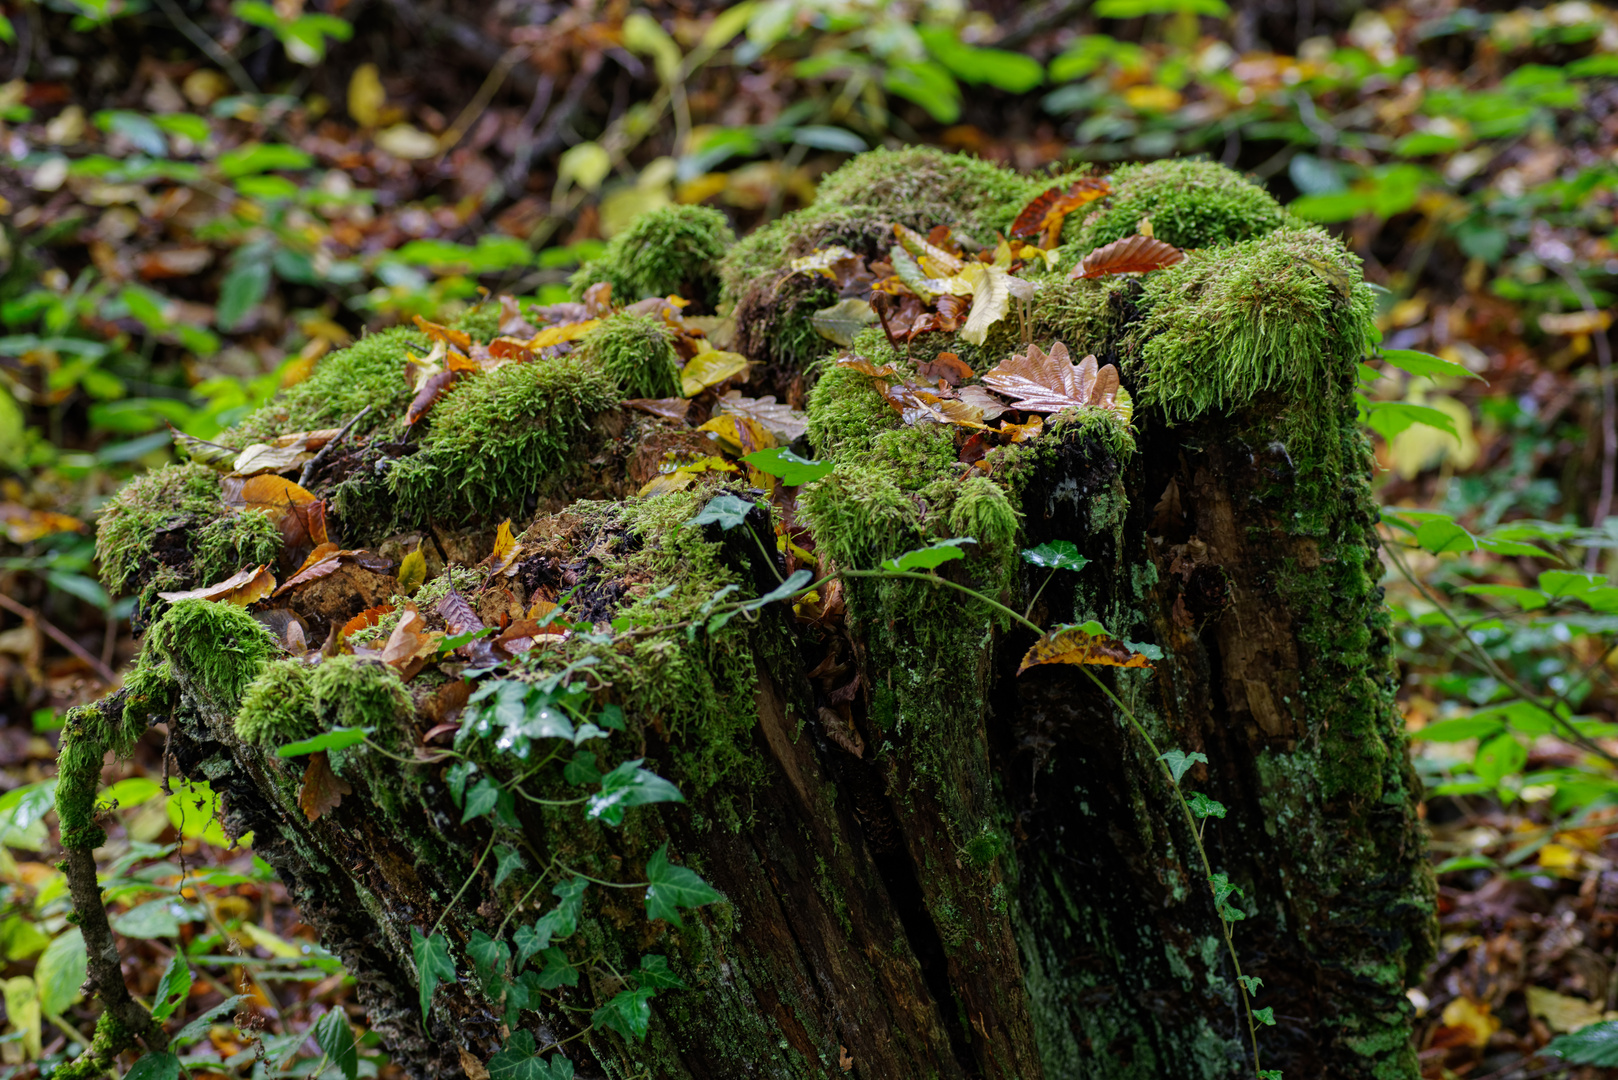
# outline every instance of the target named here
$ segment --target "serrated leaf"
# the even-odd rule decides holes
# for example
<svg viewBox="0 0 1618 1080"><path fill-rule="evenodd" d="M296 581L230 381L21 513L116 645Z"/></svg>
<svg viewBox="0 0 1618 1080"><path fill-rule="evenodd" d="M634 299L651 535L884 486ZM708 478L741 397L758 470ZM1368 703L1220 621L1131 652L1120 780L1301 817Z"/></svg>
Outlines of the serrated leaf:
<svg viewBox="0 0 1618 1080"><path fill-rule="evenodd" d="M597 818L609 825L617 826L622 823L624 812L631 807L666 801L683 802L685 798L674 784L650 771L640 767L643 759L636 759L621 764L603 777L599 794L589 797L587 817Z"/></svg>
<svg viewBox="0 0 1618 1080"><path fill-rule="evenodd" d="M1080 570L1088 564L1089 560L1079 552L1077 547L1072 541L1057 540L1041 544L1033 549L1023 549L1020 554L1023 560L1033 565L1053 569L1076 571Z"/></svg>
<svg viewBox="0 0 1618 1080"><path fill-rule="evenodd" d="M667 857L668 844L664 843L647 862L646 872L649 883L645 893L645 906L648 919L664 919L677 927L683 926L678 909L699 907L724 898L693 871L669 863Z"/></svg>
<svg viewBox="0 0 1618 1080"><path fill-rule="evenodd" d="M1207 764L1209 760L1206 755L1200 752L1193 752L1189 754L1177 749L1172 749L1160 755L1158 760L1164 762L1169 769L1175 783L1178 784L1188 770L1198 763Z"/></svg>
<svg viewBox="0 0 1618 1080"><path fill-rule="evenodd" d="M882 570L900 572L934 568L946 562L964 558L965 554L961 547L967 544L977 544L973 537L959 537L942 540L923 548L913 550L879 564Z"/></svg>
<svg viewBox="0 0 1618 1080"><path fill-rule="evenodd" d="M454 980L457 971L450 956L448 939L441 931L425 938L416 927L411 927L412 956L416 967L419 983L419 997L423 1023L426 1023L435 989L442 982Z"/></svg>
<svg viewBox="0 0 1618 1080"><path fill-rule="evenodd" d="M357 1044L342 1007L335 1007L327 1010L312 1028L316 1043L338 1069L345 1080L357 1080L358 1072Z"/></svg>

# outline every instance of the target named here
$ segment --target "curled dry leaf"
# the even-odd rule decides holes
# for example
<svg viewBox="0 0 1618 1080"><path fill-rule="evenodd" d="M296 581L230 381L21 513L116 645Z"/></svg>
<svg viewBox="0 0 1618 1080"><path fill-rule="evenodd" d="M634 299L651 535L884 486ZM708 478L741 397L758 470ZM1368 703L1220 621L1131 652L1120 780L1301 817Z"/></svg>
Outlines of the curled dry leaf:
<svg viewBox="0 0 1618 1080"><path fill-rule="evenodd" d="M304 812L308 821L312 822L340 805L342 796L352 794L352 787L331 770L326 751L321 750L310 755L299 792L299 806Z"/></svg>
<svg viewBox="0 0 1618 1080"><path fill-rule="evenodd" d="M897 377L897 370L890 365L877 366L862 357L852 356L840 358L837 362L838 366L850 368L870 377L882 379Z"/></svg>
<svg viewBox="0 0 1618 1080"><path fill-rule="evenodd" d="M711 434L727 452L739 457L777 445L774 435L758 421L748 416L726 413L714 417L697 429Z"/></svg>
<svg viewBox="0 0 1618 1080"><path fill-rule="evenodd" d="M585 336L599 324L599 319L593 318L585 320L546 327L525 344L528 349L536 352L542 349L560 344L579 340Z"/></svg>
<svg viewBox="0 0 1618 1080"><path fill-rule="evenodd" d="M413 606L409 606L383 646L378 658L397 669L402 679L407 681L415 676L425 665L429 656L436 650L437 635L427 633L425 619Z"/></svg>
<svg viewBox="0 0 1618 1080"><path fill-rule="evenodd" d="M781 444L788 444L805 434L807 427L807 414L778 402L773 395L756 398L743 397L737 390L729 390L718 400L716 407L717 414L730 414L752 419L776 437Z"/></svg>
<svg viewBox="0 0 1618 1080"><path fill-rule="evenodd" d="M524 339L534 336L539 331L523 315L519 301L514 296L502 295L497 298L500 306L500 316L497 330L500 335L509 335Z"/></svg>
<svg viewBox="0 0 1618 1080"><path fill-rule="evenodd" d="M286 550L296 552L328 543L325 522L325 503L297 484L273 474L262 474L251 478L226 477L221 480L222 499L225 504L266 513L277 519Z"/></svg>
<svg viewBox="0 0 1618 1080"><path fill-rule="evenodd" d="M1026 354L1016 354L984 375L982 382L995 391L1013 399L1015 407L1022 410L1049 414L1073 407L1102 407L1116 411L1119 382L1116 369L1110 364L1098 369L1094 355L1087 356L1077 365L1073 364L1065 344L1056 341L1048 355L1031 343Z"/></svg>
<svg viewBox="0 0 1618 1080"><path fill-rule="evenodd" d="M341 637L346 637L360 630L376 625L382 616L392 613L395 608L391 605L384 604L366 609L348 620L341 628L339 632Z"/></svg>
<svg viewBox="0 0 1618 1080"><path fill-rule="evenodd" d="M582 299L587 312L591 317L598 318L610 314L613 308L612 301L612 285L608 282L599 282L590 286L586 289Z"/></svg>
<svg viewBox="0 0 1618 1080"><path fill-rule="evenodd" d="M1104 635L1093 635L1083 627L1071 627L1043 636L1025 655L1018 669L1019 674L1031 667L1050 664L1094 665L1133 668L1148 668L1153 667L1145 655L1134 651L1122 642Z"/></svg>
<svg viewBox="0 0 1618 1080"><path fill-rule="evenodd" d="M1081 177L1066 188L1053 187L1036 197L1019 213L1010 230L1010 237L1044 237L1046 247L1054 246L1054 241L1059 235L1065 217L1074 210L1111 193L1110 183L1105 178Z"/></svg>
<svg viewBox="0 0 1618 1080"><path fill-rule="evenodd" d="M1007 420L1002 421L999 432L1002 437L1015 444L1028 441L1040 435L1043 430L1043 418L1036 413L1029 423L1020 425Z"/></svg>
<svg viewBox="0 0 1618 1080"><path fill-rule="evenodd" d="M470 350L472 343L470 335L463 331L453 329L427 320L418 314L412 317L415 325L432 340L459 349L463 352Z"/></svg>
<svg viewBox="0 0 1618 1080"><path fill-rule="evenodd" d="M501 572L509 563L517 551L517 542L511 528L511 522L508 517L500 524L491 554L480 565L490 567L490 574Z"/></svg>
<svg viewBox="0 0 1618 1080"><path fill-rule="evenodd" d="M241 607L246 607L272 593L276 585L276 580L266 564L256 568L244 569L224 581L202 588L176 592L159 592L159 597L169 602L193 599L201 599L234 604Z"/></svg>
<svg viewBox="0 0 1618 1080"><path fill-rule="evenodd" d="M685 422L692 403L687 398L666 398L664 399L628 399L622 402L623 406L655 416L679 422Z"/></svg>
<svg viewBox="0 0 1618 1080"><path fill-rule="evenodd" d="M229 471L235 459L242 452L233 448L197 438L180 431L171 424L165 421L170 431L174 444L185 451L186 456L192 461L220 471Z"/></svg>
<svg viewBox="0 0 1618 1080"><path fill-rule="evenodd" d="M408 407L406 413L406 423L413 425L425 415L460 375L458 371L447 369L429 375L423 383Z"/></svg>
<svg viewBox="0 0 1618 1080"><path fill-rule="evenodd" d="M1186 256L1182 250L1155 238L1138 234L1124 238L1091 251L1071 273L1070 278L1089 279L1113 274L1150 272L1182 262Z"/></svg>

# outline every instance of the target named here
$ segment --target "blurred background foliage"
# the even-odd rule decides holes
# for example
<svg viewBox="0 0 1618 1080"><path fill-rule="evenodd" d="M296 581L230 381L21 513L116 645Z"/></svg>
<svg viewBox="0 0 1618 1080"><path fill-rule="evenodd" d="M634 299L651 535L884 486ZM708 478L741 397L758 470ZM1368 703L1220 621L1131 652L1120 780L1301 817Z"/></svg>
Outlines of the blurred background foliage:
<svg viewBox="0 0 1618 1080"><path fill-rule="evenodd" d="M381 0L0 0L0 711L0 935L7 1028L0 1055L19 1076L45 1075L84 1041L94 1019L77 997L84 967L47 821L58 716L101 691L134 651L126 616L95 580L91 531L99 505L131 473L172 459L169 426L207 439L363 332L421 312L447 314L489 292L557 302L572 270L645 210L682 202L721 208L742 232L813 199L817 178L861 149L921 141L1034 170L1202 154L1253 175L1300 217L1342 231L1383 293L1384 350L1419 350L1450 362L1366 368L1366 418L1378 453L1389 580L1404 665L1404 697L1439 862L1444 950L1416 1001L1425 1076L1527 1076L1554 1036L1618 1015L1618 741L1615 432L1610 327L1618 269L1618 12L1578 0L1529 8L1493 3L1230 0L761 0L734 5ZM198 973L182 1009L193 1075L373 1075L389 1066L370 1040L355 1059L333 1051L337 1019L362 1020L345 973L319 949L263 863L224 847L203 786L163 793L160 734L121 772L107 886L134 986L149 997L176 954Z"/></svg>

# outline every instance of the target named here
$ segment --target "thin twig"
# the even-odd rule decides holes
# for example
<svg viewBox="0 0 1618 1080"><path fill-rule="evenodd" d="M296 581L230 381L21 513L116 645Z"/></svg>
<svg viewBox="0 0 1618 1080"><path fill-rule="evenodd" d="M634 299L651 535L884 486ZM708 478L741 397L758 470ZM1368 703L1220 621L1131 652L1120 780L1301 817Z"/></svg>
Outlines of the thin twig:
<svg viewBox="0 0 1618 1080"><path fill-rule="evenodd" d="M110 685L117 681L117 677L110 667L36 612L0 593L0 607L36 626L48 636L90 667L105 684Z"/></svg>
<svg viewBox="0 0 1618 1080"><path fill-rule="evenodd" d="M305 465L298 482L299 487L307 488L318 468L355 425L361 419L371 411L372 405L366 405L363 409L345 424L343 428L317 452L315 456Z"/></svg>
<svg viewBox="0 0 1618 1080"><path fill-rule="evenodd" d="M235 84L244 94L257 95L259 90L244 68L221 46L184 13L172 0L155 0L157 5L181 33L206 53L228 73Z"/></svg>
<svg viewBox="0 0 1618 1080"><path fill-rule="evenodd" d="M439 153L440 159L456 146L473 124L482 114L505 81L514 64L528 51L527 46L517 45L507 50L496 63L471 101L463 108L454 121L439 140Z"/></svg>

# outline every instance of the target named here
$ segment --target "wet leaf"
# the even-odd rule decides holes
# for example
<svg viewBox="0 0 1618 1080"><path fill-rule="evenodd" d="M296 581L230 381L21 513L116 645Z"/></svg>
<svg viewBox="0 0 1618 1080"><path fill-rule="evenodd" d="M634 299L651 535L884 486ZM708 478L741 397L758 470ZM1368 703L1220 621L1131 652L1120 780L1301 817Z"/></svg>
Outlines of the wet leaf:
<svg viewBox="0 0 1618 1080"><path fill-rule="evenodd" d="M641 497L649 497L687 489L698 476L706 472L739 472L736 465L718 456L709 456L680 466L669 473L662 473L642 487L636 494Z"/></svg>
<svg viewBox="0 0 1618 1080"><path fill-rule="evenodd" d="M887 571L898 572L932 569L946 562L964 558L963 545L976 544L976 540L969 536L942 540L923 548L913 550L881 563L880 568Z"/></svg>
<svg viewBox="0 0 1618 1080"><path fill-rule="evenodd" d="M1035 413L1027 424L1019 424L1003 419L997 433L1003 438L1014 444L1022 443L1039 436L1043 431L1043 418Z"/></svg>
<svg viewBox="0 0 1618 1080"><path fill-rule="evenodd" d="M722 530L727 531L743 523L748 515L754 508L754 504L747 500L731 494L725 493L716 496L708 502L701 512L687 521L687 526L698 526L713 523L719 524Z"/></svg>
<svg viewBox="0 0 1618 1080"><path fill-rule="evenodd" d="M1157 270L1182 262L1186 257L1183 251L1163 241L1137 234L1113 242L1090 252L1070 274L1070 278L1087 279L1122 273L1142 273Z"/></svg>
<svg viewBox="0 0 1618 1080"><path fill-rule="evenodd" d="M635 806L667 801L684 802L684 797L673 783L641 767L643 759L635 759L623 763L602 777L599 794L589 797L587 816L613 826L621 825L625 810Z"/></svg>
<svg viewBox="0 0 1618 1080"><path fill-rule="evenodd" d="M542 349L568 342L578 341L591 332L599 323L599 319L592 318L584 320L546 327L527 342L528 349L537 352Z"/></svg>
<svg viewBox="0 0 1618 1080"><path fill-rule="evenodd" d="M1542 1050L1542 1054L1558 1057L1568 1063L1611 1067L1618 1066L1618 1019L1593 1024L1580 1028L1572 1033L1561 1035L1554 1039Z"/></svg>
<svg viewBox="0 0 1618 1080"><path fill-rule="evenodd" d="M962 381L974 377L973 369L952 352L942 352L931 361L925 361L917 365L918 374L927 379L942 379L952 387L958 387Z"/></svg>
<svg viewBox="0 0 1618 1080"><path fill-rule="evenodd" d="M312 494L293 482L272 474L265 474L249 478L224 477L220 483L223 503L269 514L278 522L284 545L290 551L302 551L328 542L325 523L325 505Z"/></svg>
<svg viewBox="0 0 1618 1080"><path fill-rule="evenodd" d="M759 423L749 417L732 414L720 414L701 426L697 430L710 433L728 453L740 457L762 449L768 449L776 444L776 438Z"/></svg>
<svg viewBox="0 0 1618 1080"><path fill-rule="evenodd" d="M245 448L231 463L231 473L248 478L263 473L275 473L284 472L300 466L315 456L315 451L308 448L306 443L300 442L285 446L274 446L267 444L252 444Z"/></svg>
<svg viewBox="0 0 1618 1080"><path fill-rule="evenodd" d="M425 632L426 626L424 617L412 607L407 609L385 643L379 659L395 668L403 679L409 680L425 665L427 657L436 652L436 640Z"/></svg>
<svg viewBox="0 0 1618 1080"><path fill-rule="evenodd" d="M858 356L841 358L837 362L837 366L850 368L870 377L878 379L896 378L899 374L892 365L877 366L870 361Z"/></svg>
<svg viewBox="0 0 1618 1080"><path fill-rule="evenodd" d="M317 751L310 756L303 778L299 793L299 805L311 823L340 805L342 796L353 793L351 786L333 773L325 751Z"/></svg>
<svg viewBox="0 0 1618 1080"><path fill-rule="evenodd" d="M364 741L368 733L365 728L336 727L313 737L289 743L277 748L276 755L281 758L288 758L346 748Z"/></svg>
<svg viewBox="0 0 1618 1080"><path fill-rule="evenodd" d="M979 263L971 263L961 273L961 277L972 284L972 305L966 321L960 332L961 338L971 344L984 345L989 328L1009 314L1013 280L1006 270Z"/></svg>
<svg viewBox="0 0 1618 1080"><path fill-rule="evenodd" d="M1005 403L982 386L973 385L961 388L958 393L959 400L979 410L984 421L996 419L1007 411ZM1034 434L1039 433L1036 428Z"/></svg>
<svg viewBox="0 0 1618 1080"><path fill-rule="evenodd" d="M483 563L489 566L491 575L498 572L506 567L517 551L517 542L512 532L511 522L508 517L499 525L492 553Z"/></svg>
<svg viewBox="0 0 1618 1080"><path fill-rule="evenodd" d="M1077 365L1072 363L1065 343L1056 342L1048 355L1031 343L1026 354L1016 354L984 375L982 382L995 391L1014 399L1015 407L1028 411L1048 414L1074 407L1093 407L1114 408L1119 385L1117 371L1110 363L1098 370L1094 356L1087 356Z"/></svg>
<svg viewBox="0 0 1618 1080"><path fill-rule="evenodd" d="M1131 650L1126 644L1103 634L1092 633L1090 625L1066 628L1047 634L1032 646L1025 655L1018 669L1019 674L1031 667L1050 664L1089 665L1148 668L1152 666L1145 655Z"/></svg>
<svg viewBox="0 0 1618 1080"><path fill-rule="evenodd" d="M426 564L425 555L419 542L417 548L406 555L401 562L397 577L400 595L411 596L426 580Z"/></svg>
<svg viewBox="0 0 1618 1080"><path fill-rule="evenodd" d="M686 363L681 373L681 392L686 398L694 397L709 387L717 385L735 377L745 375L750 365L746 357L738 353L710 349L698 354Z"/></svg>
<svg viewBox="0 0 1618 1080"><path fill-rule="evenodd" d="M1078 571L1088 564L1089 560L1081 554L1073 542L1065 540L1057 540L1038 545L1035 549L1022 549L1021 556L1024 561L1036 566L1052 569Z"/></svg>
<svg viewBox="0 0 1618 1080"><path fill-rule="evenodd" d="M649 883L645 893L645 907L648 920L664 919L676 927L683 926L678 909L697 907L722 900L722 896L697 874L687 868L669 864L667 857L668 844L664 843L647 862L646 875Z"/></svg>
<svg viewBox="0 0 1618 1080"><path fill-rule="evenodd" d="M339 550L335 544L326 543L317 548L306 560L302 567L278 589L272 595L279 596L298 586L330 575L341 567L345 558L352 559L355 555L367 554L363 551Z"/></svg>
<svg viewBox="0 0 1618 1080"><path fill-rule="evenodd" d="M684 423L691 408L691 402L685 398L668 398L666 399L629 399L622 402L623 406L655 416Z"/></svg>
<svg viewBox="0 0 1618 1080"><path fill-rule="evenodd" d="M160 592L159 597L169 602L192 599L200 599L230 603L244 608L271 594L276 587L276 580L265 564L256 568L244 569L226 580L207 587L179 592Z"/></svg>
<svg viewBox="0 0 1618 1080"><path fill-rule="evenodd" d="M1034 199L1019 213L1010 230L1010 237L1045 237L1045 247L1053 246L1068 213L1111 193L1110 183L1105 178L1081 177L1065 189L1052 187Z"/></svg>
<svg viewBox="0 0 1618 1080"><path fill-rule="evenodd" d="M852 346L855 336L862 330L878 321L878 315L867 300L855 298L841 300L830 307L813 312L810 318L811 326L821 337L845 347Z"/></svg>
<svg viewBox="0 0 1618 1080"><path fill-rule="evenodd" d="M817 480L831 473L835 467L832 463L805 459L792 452L789 448L783 447L758 451L747 455L742 460L760 471L776 477L787 486L797 486Z"/></svg>
<svg viewBox="0 0 1618 1080"><path fill-rule="evenodd" d="M423 1023L426 1023L434 991L441 982L453 980L457 971L450 957L448 940L441 931L425 938L416 927L411 927L412 956L416 967L419 983L419 994Z"/></svg>

